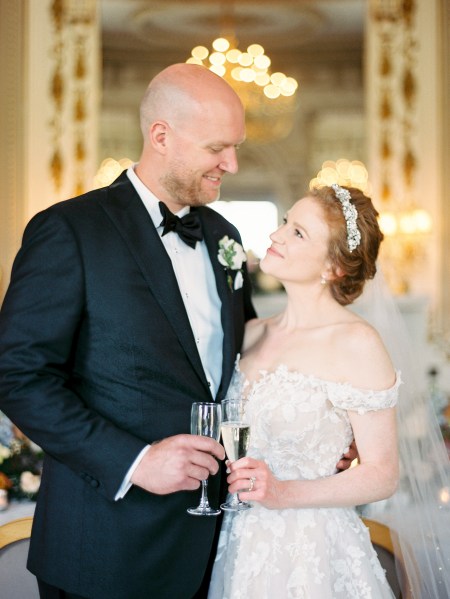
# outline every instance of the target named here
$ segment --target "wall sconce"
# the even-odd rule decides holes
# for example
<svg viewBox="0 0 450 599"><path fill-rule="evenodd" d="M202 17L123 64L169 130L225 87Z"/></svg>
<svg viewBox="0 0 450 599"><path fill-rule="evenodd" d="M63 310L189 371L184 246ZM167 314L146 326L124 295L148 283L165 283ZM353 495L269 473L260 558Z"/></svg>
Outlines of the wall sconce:
<svg viewBox="0 0 450 599"><path fill-rule="evenodd" d="M403 294L409 291L409 279L419 259L425 255L427 238L432 229L432 220L430 215L426 210L412 206L410 209L397 211L392 210L380 211L379 221L380 227L385 237L382 247L381 252L385 274L393 292L397 294Z"/></svg>

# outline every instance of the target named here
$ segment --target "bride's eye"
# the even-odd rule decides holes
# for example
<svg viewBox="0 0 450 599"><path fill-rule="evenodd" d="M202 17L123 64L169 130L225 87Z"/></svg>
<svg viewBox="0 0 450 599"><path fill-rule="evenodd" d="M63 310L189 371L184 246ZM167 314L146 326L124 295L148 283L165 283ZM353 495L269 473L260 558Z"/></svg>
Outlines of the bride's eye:
<svg viewBox="0 0 450 599"><path fill-rule="evenodd" d="M287 218L285 215L282 219L282 223L283 225L287 224Z"/></svg>
<svg viewBox="0 0 450 599"><path fill-rule="evenodd" d="M300 238L303 238L303 236L301 232L297 229L295 229L295 235Z"/></svg>

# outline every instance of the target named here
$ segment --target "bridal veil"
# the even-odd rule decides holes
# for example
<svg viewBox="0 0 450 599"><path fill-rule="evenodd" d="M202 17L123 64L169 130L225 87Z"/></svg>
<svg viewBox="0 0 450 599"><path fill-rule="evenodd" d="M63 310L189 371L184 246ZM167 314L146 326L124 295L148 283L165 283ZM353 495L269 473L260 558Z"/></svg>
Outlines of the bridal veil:
<svg viewBox="0 0 450 599"><path fill-rule="evenodd" d="M408 330L396 302L388 289L382 275L379 271L374 279L367 282L362 297L354 303L353 309L372 324L379 332L391 356L395 368L401 370L403 383L397 408L400 463L400 479L399 488L392 498L362 507L363 515L381 521L396 532L403 556L409 585L409 595L416 599L448 599L450 595L450 461L430 399L421 387L420 373L425 367L420 356L415 353Z"/></svg>

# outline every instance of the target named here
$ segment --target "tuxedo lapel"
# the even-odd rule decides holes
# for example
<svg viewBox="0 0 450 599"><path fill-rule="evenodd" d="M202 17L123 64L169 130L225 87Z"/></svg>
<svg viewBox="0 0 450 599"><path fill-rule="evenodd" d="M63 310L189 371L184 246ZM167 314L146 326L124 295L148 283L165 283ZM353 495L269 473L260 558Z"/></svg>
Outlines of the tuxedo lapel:
<svg viewBox="0 0 450 599"><path fill-rule="evenodd" d="M186 353L187 357L203 384L210 392L187 314L173 269L171 261L145 207L125 173L124 173L110 186L108 196L102 203L104 209L118 230L143 274L151 292L166 316Z"/></svg>
<svg viewBox="0 0 450 599"><path fill-rule="evenodd" d="M210 208L199 209L205 241L215 276L217 290L222 303L221 312L221 320L224 334L223 349L223 356L222 379L217 396L221 400L228 384L234 367L235 353L234 349L235 345L233 319L233 296L228 284L226 271L217 258L219 246L219 241L227 232L217 217L216 213Z"/></svg>

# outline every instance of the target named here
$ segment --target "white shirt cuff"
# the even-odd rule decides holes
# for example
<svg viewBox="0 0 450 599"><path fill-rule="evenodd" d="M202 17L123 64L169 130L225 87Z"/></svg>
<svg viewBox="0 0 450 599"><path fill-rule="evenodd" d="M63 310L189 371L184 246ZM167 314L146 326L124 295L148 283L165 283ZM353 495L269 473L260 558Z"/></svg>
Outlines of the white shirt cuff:
<svg viewBox="0 0 450 599"><path fill-rule="evenodd" d="M116 501L123 498L131 487L132 485L130 480L133 474L139 463L151 446L152 445L148 445L143 448L136 458L127 472L119 489L115 496L114 500Z"/></svg>

